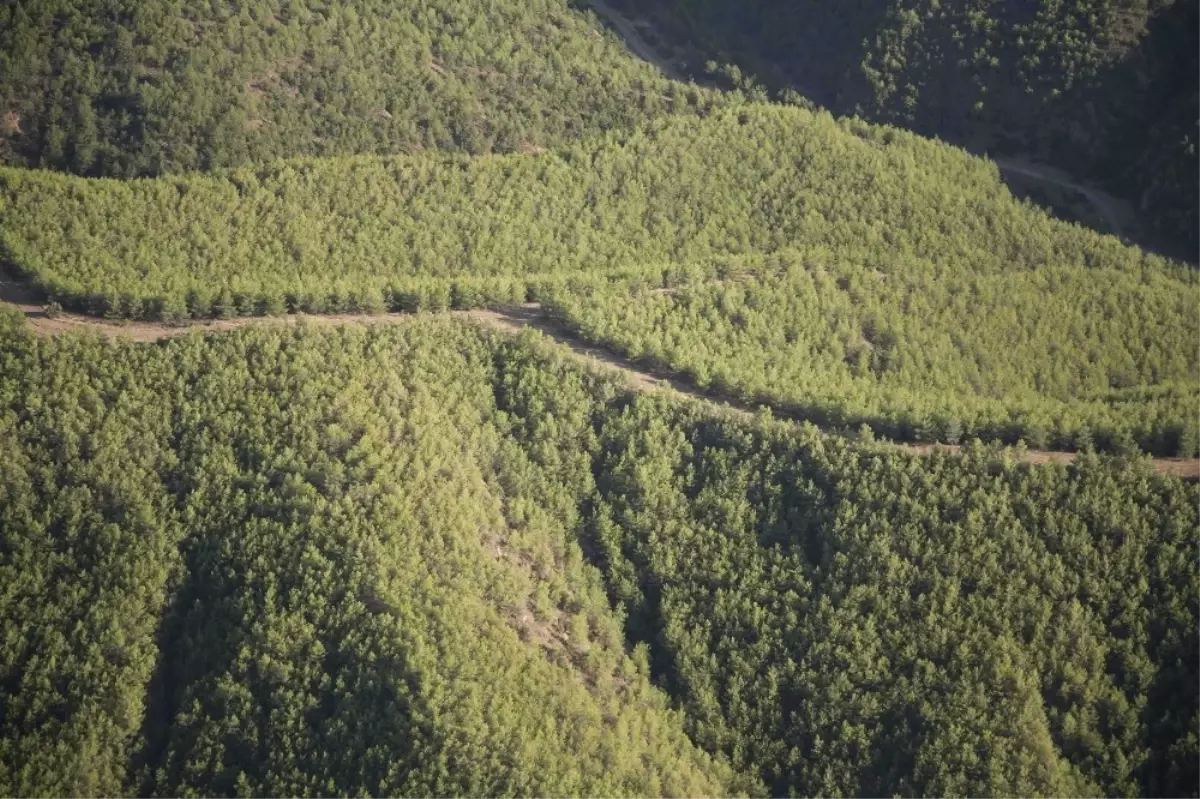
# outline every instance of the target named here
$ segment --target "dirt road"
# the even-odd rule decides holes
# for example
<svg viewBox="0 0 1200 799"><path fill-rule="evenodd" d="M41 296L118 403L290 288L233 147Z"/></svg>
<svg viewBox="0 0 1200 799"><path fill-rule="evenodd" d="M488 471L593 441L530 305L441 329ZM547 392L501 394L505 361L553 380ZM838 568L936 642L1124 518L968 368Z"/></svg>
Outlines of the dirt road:
<svg viewBox="0 0 1200 799"><path fill-rule="evenodd" d="M114 339L147 342L183 335L193 331L224 332L250 326L343 325L386 325L407 323L418 317L411 314L388 314L291 315L276 317L241 317L222 320L192 321L177 325L135 321L110 321L69 313L48 317L21 284L0 276L0 301L20 308L35 335L51 336L76 331L89 331ZM511 334L526 328L537 329L566 348L587 367L619 373L635 391L665 391L745 414L755 413L756 406L728 396L714 396L675 375L647 368L612 352L588 346L570 331L545 315L537 303L503 308L443 312L441 316L464 319ZM1200 460L1154 458L1151 463L1158 472L1190 479L1200 479ZM1076 457L1074 453L1028 450L1020 457L1024 463L1070 462ZM938 450L956 452L959 448L951 445L895 444L909 451L923 454Z"/></svg>
<svg viewBox="0 0 1200 799"><path fill-rule="evenodd" d="M1131 226L1134 214L1127 204L1097 189L1073 182L1069 175L1055 167L1016 159L996 158L995 162L1002 171L1018 174L1065 188L1082 194L1105 220L1114 236L1124 237Z"/></svg>
<svg viewBox="0 0 1200 799"><path fill-rule="evenodd" d="M642 59L656 66L668 77L674 80L686 81L686 77L682 75L669 59L663 57L641 37L637 30L636 26L615 9L602 0L588 0L588 3L597 14L608 21L625 42L629 49Z"/></svg>

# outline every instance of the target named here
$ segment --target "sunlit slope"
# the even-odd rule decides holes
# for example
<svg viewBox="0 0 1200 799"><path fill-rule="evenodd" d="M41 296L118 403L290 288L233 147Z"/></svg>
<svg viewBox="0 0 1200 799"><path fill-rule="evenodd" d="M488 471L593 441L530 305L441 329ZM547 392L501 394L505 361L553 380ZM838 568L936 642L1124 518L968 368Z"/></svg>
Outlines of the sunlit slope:
<svg viewBox="0 0 1200 799"><path fill-rule="evenodd" d="M628 52L621 41L573 3L562 0L433 0L399 3L382 0L272 0L144 3L137 0L39 0L0 6L0 161L93 175L127 176L205 170L290 156L409 152L429 148L476 153L521 151L637 124L665 113L690 113L718 101L713 93L669 82L653 67Z"/></svg>
<svg viewBox="0 0 1200 799"><path fill-rule="evenodd" d="M689 377L699 388L768 405L824 425L854 428L864 424L890 438L955 443L977 436L1058 449L1142 450L1168 456L1194 457L1200 441L1195 411L1200 401L1200 366L1198 362L1200 283L1190 271L1142 266L1044 264L1036 268L983 273L969 269L942 270L928 260L906 257L884 270L876 262L839 258L822 249L786 250L772 257L732 258L696 273L671 291L656 290L637 280L579 280L546 292L551 312L585 339Z"/></svg>
<svg viewBox="0 0 1200 799"><path fill-rule="evenodd" d="M406 157L297 160L200 176L126 182L81 179L12 169L0 171L0 229L6 254L20 271L59 298L103 313L152 316L269 311L291 306L322 310L411 306L407 293L486 277L490 292L508 297L543 276L688 264L721 255L774 251L787 246L826 247L829 258L865 261L887 275L920 259L937 273L1004 274L1051 265L1064 268L1171 269L1166 263L1111 239L1051 219L1013 200L991 164L939 143L796 108L752 105L703 119L670 119L637 134L614 134L549 153L468 158L429 153Z"/></svg>
<svg viewBox="0 0 1200 799"><path fill-rule="evenodd" d="M681 719L628 655L597 571L586 563L561 501L513 443L492 389L503 347L466 327L429 323L388 331L248 331L218 339L191 337L156 348L70 338L40 344L6 321L0 373L0 541L0 707L0 792L9 795L231 795L722 795L741 790L725 769L695 749L683 733Z"/></svg>
<svg viewBox="0 0 1200 799"><path fill-rule="evenodd" d="M11 267L65 305L99 315L173 319L258 313L437 309L547 298L585 336L691 374L698 383L804 411L816 420L856 426L863 421L888 436L947 441L978 435L1070 448L1090 446L1189 455L1195 451L1199 284L1193 271L1087 230L1056 221L1012 198L992 164L936 142L796 108L749 105L702 119L671 119L636 134L614 134L556 151L471 158L432 153L390 158L301 159L209 175L128 181L90 180L16 169L0 170L0 241ZM643 288L686 285L678 294L634 293ZM712 282L739 272L750 282Z"/></svg>
<svg viewBox="0 0 1200 799"><path fill-rule="evenodd" d="M0 344L0 637L0 790L7 794L294 795L692 795L1010 794L1014 795L1187 794L1196 789L1196 487L1133 462L1085 456L1072 466L1015 467L1000 452L971 447L964 457L923 457L659 396L637 396L576 366L535 335L507 339L436 318L375 329L255 329L153 345L107 344L93 338L34 339L6 320Z"/></svg>

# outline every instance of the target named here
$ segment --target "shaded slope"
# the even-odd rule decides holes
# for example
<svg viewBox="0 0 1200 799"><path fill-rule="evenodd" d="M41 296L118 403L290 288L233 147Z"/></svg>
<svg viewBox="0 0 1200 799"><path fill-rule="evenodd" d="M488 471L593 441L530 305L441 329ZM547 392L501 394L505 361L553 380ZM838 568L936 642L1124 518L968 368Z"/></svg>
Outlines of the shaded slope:
<svg viewBox="0 0 1200 799"><path fill-rule="evenodd" d="M521 454L503 443L508 423L494 408L495 342L471 327L426 320L386 332L347 328L325 331L246 330L226 337L190 337L154 348L72 337L40 342L6 323L0 377L7 473L0 565L6 576L0 609L8 656L0 673L0 775L5 793L295 794L472 795L484 794L707 795L736 791L728 770L692 748L673 713L625 654L598 581L558 518L527 506L533 484ZM82 396L60 404L71 387ZM91 510L79 513L91 489Z"/></svg>

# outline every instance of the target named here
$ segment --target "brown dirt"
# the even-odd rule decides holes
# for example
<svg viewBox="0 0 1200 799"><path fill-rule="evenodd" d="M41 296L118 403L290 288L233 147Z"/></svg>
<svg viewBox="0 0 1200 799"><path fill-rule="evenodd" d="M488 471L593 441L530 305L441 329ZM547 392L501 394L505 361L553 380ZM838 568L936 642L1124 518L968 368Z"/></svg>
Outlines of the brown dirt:
<svg viewBox="0 0 1200 799"><path fill-rule="evenodd" d="M17 111L8 110L0 118L0 136L13 136L22 133L20 125L21 120L21 116Z"/></svg>
<svg viewBox="0 0 1200 799"><path fill-rule="evenodd" d="M284 326L389 325L409 322L420 315L398 313L368 314L291 315L274 317L239 317L221 320L190 321L176 325L141 321L111 321L70 313L47 315L34 290L0 272L0 301L17 307L23 312L30 328L36 335L51 336L76 331L90 331L113 339L147 342L183 335L196 330L217 333L252 326L277 325ZM443 316L456 317L511 334L526 328L537 329L568 349L589 368L620 373L635 391L666 391L719 406L742 415L754 414L756 407L729 396L718 396L700 391L696 386L668 372L643 365L609 351L586 345L571 331L544 314L539 304L528 304L501 308L443 312ZM1189 479L1200 479L1200 459L1152 458L1151 462L1156 471ZM1020 457L1022 463L1041 464L1052 462L1069 463L1077 457L1075 453L1027 449ZM938 450L957 453L961 447L945 444L895 444L909 451L924 454Z"/></svg>

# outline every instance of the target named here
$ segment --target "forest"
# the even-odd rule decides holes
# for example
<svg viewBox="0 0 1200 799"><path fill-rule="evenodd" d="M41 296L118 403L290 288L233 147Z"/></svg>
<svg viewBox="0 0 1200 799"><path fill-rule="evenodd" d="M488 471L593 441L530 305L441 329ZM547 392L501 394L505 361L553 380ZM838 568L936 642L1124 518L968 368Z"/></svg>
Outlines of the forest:
<svg viewBox="0 0 1200 799"><path fill-rule="evenodd" d="M794 91L836 112L894 124L976 149L1031 157L1065 168L1085 181L1108 187L1140 211L1150 242L1195 262L1199 242L1196 220L1200 214L1200 190L1197 185L1200 105L1200 7L1198 0L954 0L865 0L835 4L798 0L647 0L615 3L651 19L657 32L686 53L693 73L710 76L725 85L769 90L780 98Z"/></svg>
<svg viewBox="0 0 1200 799"><path fill-rule="evenodd" d="M18 168L0 170L0 245L11 266L63 306L99 316L163 319L262 314L439 310L538 300L585 338L690 375L697 385L792 409L815 421L906 440L956 442L978 436L1036 446L1194 456L1200 439L1194 414L1200 378L1195 307L1200 291L1194 270L1059 220L1009 194L992 163L900 130L875 127L797 108L750 103L701 119L668 119L635 134L615 134L546 153L470 157L429 152L411 156L289 160L201 175L128 181L80 178Z"/></svg>
<svg viewBox="0 0 1200 799"><path fill-rule="evenodd" d="M1008 150L1051 162L1130 201L1173 242L1196 242L1195 0L744 2L681 0L607 4L580 0L204 0L25 0L0 5L0 796L1200 796L1200 482L1157 471L1146 454L1194 460L1200 452L1200 282L1191 247L1146 249L1053 216L1010 187L990 154ZM702 63L661 69L628 31Z"/></svg>
<svg viewBox="0 0 1200 799"><path fill-rule="evenodd" d="M570 280L546 290L549 313L577 335L651 366L686 376L700 389L754 403L819 424L854 430L864 426L873 434L899 440L956 443L976 437L1060 450L1145 451L1160 455L1195 458L1200 441L1196 410L1200 402L1200 323L1195 314L1200 288L1193 272L1147 269L1042 267L986 274L943 270L912 256L887 265L835 258L825 249L787 249L769 257L728 258L706 274L694 270L667 290L638 279Z"/></svg>
<svg viewBox="0 0 1200 799"><path fill-rule="evenodd" d="M883 273L902 273L915 258L941 273L1014 274L1049 264L1077 270L1114 269L1174 276L1188 274L1178 264L1049 216L1013 198L992 162L905 132L791 107L749 103L702 119L672 117L630 134L614 133L544 153L474 157L433 152L407 156L284 160L207 174L134 180L83 179L41 170L0 168L0 253L22 274L63 304L101 315L172 318L301 309L319 311L412 306L404 295L412 290L496 285L502 299L530 293L544 277L687 267L719 256L774 252L791 245L827 249L830 258L870 261Z"/></svg>
<svg viewBox="0 0 1200 799"><path fill-rule="evenodd" d="M0 5L0 161L91 175L122 177L207 170L282 157L412 152L431 148L472 153L509 152L540 148L612 129L631 129L656 116L722 102L716 93L671 83L650 66L627 54L614 34L604 34L563 0L486 2L455 0L398 4L380 0L273 0L146 3L134 0L37 0Z"/></svg>
<svg viewBox="0 0 1200 799"><path fill-rule="evenodd" d="M6 795L651 794L716 795L1184 795L1197 789L1197 487L1129 460L1092 455L1071 466L1015 466L1000 449L975 446L961 456L919 456L824 434L814 427L629 392L620 381L576 365L536 332L513 338L430 316L391 328L255 329L148 344L114 343L83 335L37 340L6 310L0 342L0 499L0 653L0 791Z"/></svg>

